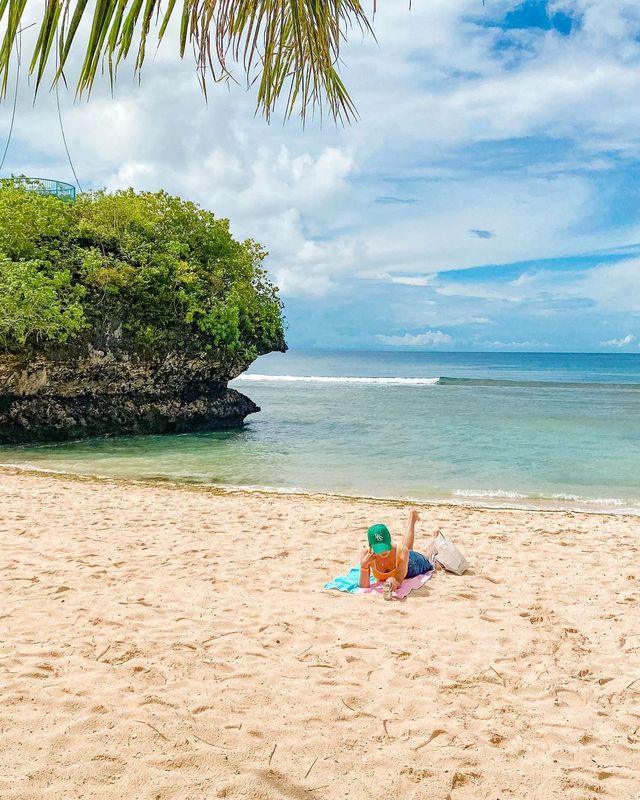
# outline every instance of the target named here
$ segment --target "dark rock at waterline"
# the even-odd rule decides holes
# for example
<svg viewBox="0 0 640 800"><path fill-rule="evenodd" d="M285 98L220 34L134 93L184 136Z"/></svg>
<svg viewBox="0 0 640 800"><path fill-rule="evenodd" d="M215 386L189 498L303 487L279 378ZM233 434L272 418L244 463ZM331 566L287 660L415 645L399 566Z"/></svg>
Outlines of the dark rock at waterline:
<svg viewBox="0 0 640 800"><path fill-rule="evenodd" d="M89 348L71 358L69 352L25 359L0 354L0 444L19 444L62 441L108 435L162 434L222 430L241 426L246 416L261 409L247 397L227 387L227 382L245 369L249 364L222 362L214 356L170 354L160 359L144 359L121 352Z"/></svg>
<svg viewBox="0 0 640 800"><path fill-rule="evenodd" d="M138 395L99 395L88 393L71 397L49 396L3 396L0 400L0 444L16 444L53 442L109 435L159 434L222 430L241 426L246 416L261 410L249 398L234 390L225 389L215 396L194 398Z"/></svg>

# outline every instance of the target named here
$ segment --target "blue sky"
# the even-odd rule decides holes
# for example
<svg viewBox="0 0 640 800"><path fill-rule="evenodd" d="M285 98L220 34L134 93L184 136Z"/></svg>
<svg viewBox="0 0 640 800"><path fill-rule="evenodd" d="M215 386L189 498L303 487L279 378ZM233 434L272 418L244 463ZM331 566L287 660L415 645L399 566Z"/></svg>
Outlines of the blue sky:
<svg viewBox="0 0 640 800"><path fill-rule="evenodd" d="M374 25L378 42L355 33L344 53L344 77L360 112L360 122L345 129L314 121L303 130L296 120L268 125L254 115L254 97L240 87L211 86L208 105L201 98L191 63L178 63L173 47L163 46L138 83L123 69L113 98L105 84L98 85L90 103L75 103L63 91L62 102L67 138L84 187L165 189L192 199L230 220L236 236L257 238L269 249L268 268L283 291L291 346L393 349L640 351L640 7L630 0L528 0L524 3L482 0L421 0L409 11L406 3L379 3ZM20 86L17 124L5 171L69 178L52 95L42 94L33 108L27 84ZM8 128L10 106L0 109L0 141Z"/></svg>

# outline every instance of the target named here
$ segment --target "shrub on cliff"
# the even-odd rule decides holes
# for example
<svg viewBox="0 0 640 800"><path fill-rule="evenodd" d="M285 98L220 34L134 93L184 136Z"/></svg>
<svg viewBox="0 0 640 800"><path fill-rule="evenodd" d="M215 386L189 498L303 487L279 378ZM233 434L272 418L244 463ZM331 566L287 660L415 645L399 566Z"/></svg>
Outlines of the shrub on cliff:
<svg viewBox="0 0 640 800"><path fill-rule="evenodd" d="M19 354L84 344L111 337L127 350L151 357L178 350L194 354L204 352L214 353L224 360L251 361L260 353L284 348L282 308L277 291L261 266L266 253L255 241L238 242L230 235L228 222L193 204L162 192L154 193L128 191L82 194L73 204L17 188L8 182L0 187L0 349Z"/></svg>

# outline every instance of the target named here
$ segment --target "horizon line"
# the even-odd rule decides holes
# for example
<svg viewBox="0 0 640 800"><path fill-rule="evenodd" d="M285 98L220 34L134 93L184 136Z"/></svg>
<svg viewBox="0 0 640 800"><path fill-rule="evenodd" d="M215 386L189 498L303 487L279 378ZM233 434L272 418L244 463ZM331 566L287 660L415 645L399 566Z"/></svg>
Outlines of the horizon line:
<svg viewBox="0 0 640 800"><path fill-rule="evenodd" d="M521 349L505 350L460 350L456 349L438 350L415 348L391 348L379 349L364 347L347 347L307 345L303 346L291 346L283 355L287 352L302 351L337 352L348 352L359 353L363 352L380 353L416 353L449 354L453 353L468 354L520 354L543 355L609 355L614 356L625 355L640 356L640 351L633 351L621 350L617 351L605 350L532 350ZM270 353L277 353L282 351L270 351Z"/></svg>

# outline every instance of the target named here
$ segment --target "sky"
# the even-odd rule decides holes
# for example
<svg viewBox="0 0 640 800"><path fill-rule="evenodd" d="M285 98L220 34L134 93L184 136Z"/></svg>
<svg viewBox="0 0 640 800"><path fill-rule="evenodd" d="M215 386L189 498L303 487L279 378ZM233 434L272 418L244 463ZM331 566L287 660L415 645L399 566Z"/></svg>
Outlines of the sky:
<svg viewBox="0 0 640 800"><path fill-rule="evenodd" d="M205 103L190 58L177 59L177 36L170 36L136 80L131 64L122 66L113 97L106 78L99 81L89 101L74 101L72 90L60 89L60 103L68 144L82 188L168 190L230 219L235 236L259 240L270 253L266 265L283 298L290 347L415 350L640 352L640 5L634 0L484 0L412 0L378 0L373 39L354 30L343 52L342 75L361 116L346 128L324 118L301 122L275 115L270 125L255 113L255 96L242 85L212 85ZM23 71L19 84L15 128L3 172L73 181L60 133L54 93L41 92L35 102ZM7 139L13 96L13 85L0 110L0 145Z"/></svg>

